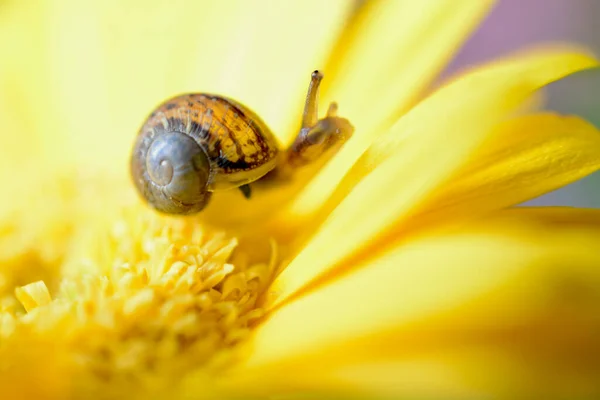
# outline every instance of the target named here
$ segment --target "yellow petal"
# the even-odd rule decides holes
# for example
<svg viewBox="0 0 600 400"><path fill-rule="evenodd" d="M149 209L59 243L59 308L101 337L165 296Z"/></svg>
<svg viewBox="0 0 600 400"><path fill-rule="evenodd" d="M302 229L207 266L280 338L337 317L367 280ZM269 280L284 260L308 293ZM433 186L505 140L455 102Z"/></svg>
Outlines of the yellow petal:
<svg viewBox="0 0 600 400"><path fill-rule="evenodd" d="M485 358L486 351L499 353L529 372L544 372L542 365L546 360L559 370L564 368L577 375L579 370L567 367L569 362L584 368L589 363L598 367L593 355L600 351L594 338L600 326L596 317L600 306L600 254L595 250L600 236L600 210L589 211L595 222L582 231L582 226L560 224L552 228L538 218L499 217L441 234L424 236L403 244L377 260L277 309L256 331L251 355L234 378L240 385L259 376L275 385L313 385L328 387L338 384L342 368L368 362L410 362L429 357L437 364L451 368L456 360L448 353L466 351L482 355L477 360L480 373L475 368L449 371L458 375L454 383L465 385L500 383L502 375L495 375L503 359ZM494 364L488 377L485 371L487 363Z"/></svg>
<svg viewBox="0 0 600 400"><path fill-rule="evenodd" d="M332 189L336 191L325 207L327 211L344 198L303 251L283 272L276 282L270 300L274 304L279 303L321 277L344 259L376 241L376 236L419 211L438 188L447 183L452 184L449 179L477 155L476 151L482 143L496 132L493 128L521 105L538 88L567 74L594 64L594 60L583 54L558 51L544 51L504 60L469 73L435 93L398 121L396 125L368 149L337 189L327 186L322 187L318 197L324 202ZM318 209L311 199L301 196L295 205L302 208L292 209L290 218L306 218L306 211Z"/></svg>
<svg viewBox="0 0 600 400"><path fill-rule="evenodd" d="M430 222L438 223L445 218L458 218L473 217L478 214L520 203L570 183L600 169L600 132L592 125L576 117L562 117L550 114L540 114L519 118L500 125L497 129L496 135L473 157L467 168L463 170L447 185L439 190L435 197L427 204L425 216L416 216L416 223L421 225Z"/></svg>

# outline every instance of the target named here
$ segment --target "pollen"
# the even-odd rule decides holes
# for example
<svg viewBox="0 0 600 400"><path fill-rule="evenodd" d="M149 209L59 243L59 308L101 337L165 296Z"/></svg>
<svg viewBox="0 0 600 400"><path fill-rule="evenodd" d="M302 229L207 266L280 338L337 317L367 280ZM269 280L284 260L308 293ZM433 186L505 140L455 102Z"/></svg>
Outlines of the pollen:
<svg viewBox="0 0 600 400"><path fill-rule="evenodd" d="M168 218L136 209L124 211L110 221L97 224L94 232L79 234L61 266L61 281L55 285L39 280L15 288L12 307L4 306L0 311L0 341L5 349L21 345L25 336L30 343L50 343L59 348L70 376L63 378L72 382L70 391L77 393L94 388L108 397L130 393L155 393L176 383L187 371L210 370L236 354L236 348L247 338L253 323L264 314L257 301L272 277L274 257L268 254L264 260L242 250L237 238L205 228L197 220Z"/></svg>

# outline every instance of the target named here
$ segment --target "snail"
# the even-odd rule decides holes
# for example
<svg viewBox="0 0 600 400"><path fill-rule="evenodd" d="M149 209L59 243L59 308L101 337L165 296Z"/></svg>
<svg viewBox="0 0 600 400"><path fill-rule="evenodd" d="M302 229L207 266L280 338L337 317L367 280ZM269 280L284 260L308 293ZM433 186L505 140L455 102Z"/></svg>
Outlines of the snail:
<svg viewBox="0 0 600 400"><path fill-rule="evenodd" d="M139 193L148 204L160 212L170 214L194 214L204 210L213 192L237 188L249 199L252 192L250 184L259 180L284 181L292 176L296 170L324 159L347 140L352 134L354 129L347 119L337 117L337 103L331 104L325 118L318 119L318 89L324 75L319 71L314 71L311 76L299 133L289 148L281 149L275 137L264 121L250 109L231 99L217 95L198 93L180 95L167 100L155 109L144 122L136 138L130 163L133 180Z"/></svg>

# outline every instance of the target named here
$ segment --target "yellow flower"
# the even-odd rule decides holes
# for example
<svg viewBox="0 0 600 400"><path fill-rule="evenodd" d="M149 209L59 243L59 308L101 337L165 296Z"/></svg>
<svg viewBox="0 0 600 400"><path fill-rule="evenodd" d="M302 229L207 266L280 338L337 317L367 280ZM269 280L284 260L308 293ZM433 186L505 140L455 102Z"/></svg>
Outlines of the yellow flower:
<svg viewBox="0 0 600 400"><path fill-rule="evenodd" d="M432 398L598 397L600 282L600 213L594 210L510 208L517 204L578 179L600 168L599 131L581 119L537 111L537 93L548 83L598 63L583 51L553 47L517 54L467 71L425 97L433 79L490 8L490 1L371 1L356 9L353 1L121 1L89 2L37 0L34 7L11 1L0 4L0 127L0 173L4 194L0 199L0 388L4 398L284 398L324 394ZM226 193L199 217L175 218L155 214L138 199L128 178L127 160L138 125L154 104L178 92L218 92L237 99L266 119L284 145L294 137L309 72L319 67L326 71L321 104L335 100L357 130L351 141L310 181L303 180L290 191L276 190L246 202Z"/></svg>

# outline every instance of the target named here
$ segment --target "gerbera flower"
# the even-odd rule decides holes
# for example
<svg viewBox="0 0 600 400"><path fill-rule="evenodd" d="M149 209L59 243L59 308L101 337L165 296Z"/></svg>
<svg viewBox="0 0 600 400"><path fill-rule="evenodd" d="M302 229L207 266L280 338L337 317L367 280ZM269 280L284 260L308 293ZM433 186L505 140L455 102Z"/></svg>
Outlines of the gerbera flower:
<svg viewBox="0 0 600 400"><path fill-rule="evenodd" d="M579 118L535 111L531 98L548 83L598 63L584 51L553 47L515 55L466 71L426 97L424 93L463 40L489 10L491 1L429 2L372 1L356 9L353 1L275 2L39 2L34 10L14 1L3 4L0 22L3 62L0 68L1 167L5 194L0 200L0 382L4 398L156 398L283 397L325 393L440 398L598 395L600 254L594 250L600 236L600 214L594 210L509 208L578 179L600 168L600 135L594 127ZM127 160L138 125L153 105L177 92L221 92L250 106L268 122L284 145L294 137L308 72L322 67L326 75L322 104L335 100L356 129L354 136L314 178L286 191L277 191L243 203L227 193L200 217L176 218L156 214L137 198L128 175Z"/></svg>

